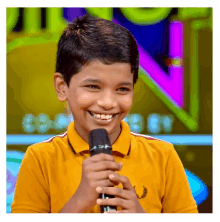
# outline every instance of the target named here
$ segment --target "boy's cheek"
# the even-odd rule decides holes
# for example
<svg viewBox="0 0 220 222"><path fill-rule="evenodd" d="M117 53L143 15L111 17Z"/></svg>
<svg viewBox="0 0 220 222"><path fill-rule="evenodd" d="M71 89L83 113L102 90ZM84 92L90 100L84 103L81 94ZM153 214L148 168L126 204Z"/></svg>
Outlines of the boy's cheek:
<svg viewBox="0 0 220 222"><path fill-rule="evenodd" d="M88 103L94 100L94 95L88 94L83 94L79 95L78 99L78 103L85 104L86 105L87 104L88 106Z"/></svg>
<svg viewBox="0 0 220 222"><path fill-rule="evenodd" d="M133 96L131 99L130 97L128 98L125 97L122 102L123 106L125 110L130 110L131 107L133 102Z"/></svg>

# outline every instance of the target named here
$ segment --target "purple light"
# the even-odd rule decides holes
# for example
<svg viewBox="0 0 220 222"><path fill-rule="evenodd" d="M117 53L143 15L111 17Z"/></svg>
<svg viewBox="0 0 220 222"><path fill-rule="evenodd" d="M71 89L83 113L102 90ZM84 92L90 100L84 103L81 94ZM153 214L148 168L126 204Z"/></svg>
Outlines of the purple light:
<svg viewBox="0 0 220 222"><path fill-rule="evenodd" d="M64 11L64 17L68 22L72 22L76 17L84 15L85 13L83 8L65 8L63 9Z"/></svg>
<svg viewBox="0 0 220 222"><path fill-rule="evenodd" d="M184 94L183 88L183 84L184 80L183 75L183 66L175 67L171 65L169 68L169 76L167 76L165 72L143 48L137 43L139 52L139 61L140 65L146 72L149 77L156 82L163 93L172 100L174 104L182 108L183 108L184 103L183 92ZM172 55L171 59L174 58L183 58L183 22L175 21L170 24L170 55ZM115 18L113 21L118 24L120 24Z"/></svg>
<svg viewBox="0 0 220 222"><path fill-rule="evenodd" d="M183 59L184 49L183 43L184 33L184 24L178 21L175 21L170 24L170 42L169 47L170 45L170 50L169 55L170 53L170 58L176 58ZM184 104L184 70L182 65L178 67L171 65L169 68L169 73L171 78L173 77L175 82L174 85L174 90L172 94L176 92L175 98L174 99L177 103L179 107L183 108Z"/></svg>
<svg viewBox="0 0 220 222"><path fill-rule="evenodd" d="M170 24L170 34L169 55L171 58L178 57L183 57L183 25L182 23L178 21L175 21Z"/></svg>

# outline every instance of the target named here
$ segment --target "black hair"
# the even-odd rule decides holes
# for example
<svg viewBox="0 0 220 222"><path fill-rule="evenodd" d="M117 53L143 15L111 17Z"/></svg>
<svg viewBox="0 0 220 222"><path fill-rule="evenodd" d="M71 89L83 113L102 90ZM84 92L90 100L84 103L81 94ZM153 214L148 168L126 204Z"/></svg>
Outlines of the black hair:
<svg viewBox="0 0 220 222"><path fill-rule="evenodd" d="M72 76L80 71L82 67L88 64L94 60L98 60L104 64L123 63L129 63L131 66L131 71L133 74L133 84L135 84L138 78L139 59L139 55L136 42L134 38L129 31L125 28L111 21L99 18L93 17L88 14L77 18L65 29L60 38L58 44L56 67L56 71L62 74L68 87Z"/></svg>

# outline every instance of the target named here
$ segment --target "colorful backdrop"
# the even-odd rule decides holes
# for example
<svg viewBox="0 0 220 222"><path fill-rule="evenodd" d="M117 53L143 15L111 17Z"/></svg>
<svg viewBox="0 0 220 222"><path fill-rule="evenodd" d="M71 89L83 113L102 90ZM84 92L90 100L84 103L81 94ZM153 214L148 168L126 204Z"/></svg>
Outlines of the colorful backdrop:
<svg viewBox="0 0 220 222"><path fill-rule="evenodd" d="M76 17L88 13L92 15L114 21L128 29L133 35L137 41L140 54L140 64L139 79L135 85L134 102L129 115L124 119L129 125L132 131L153 136L164 140L173 143L175 148L181 159L185 168L192 192L201 213L212 213L212 8L7 8L7 202L7 212L9 213L14 194L14 189L17 175L24 153L29 145L46 139L56 134L64 132L72 118L65 103L59 102L56 96L52 79L55 71L56 49L58 40L65 26Z"/></svg>

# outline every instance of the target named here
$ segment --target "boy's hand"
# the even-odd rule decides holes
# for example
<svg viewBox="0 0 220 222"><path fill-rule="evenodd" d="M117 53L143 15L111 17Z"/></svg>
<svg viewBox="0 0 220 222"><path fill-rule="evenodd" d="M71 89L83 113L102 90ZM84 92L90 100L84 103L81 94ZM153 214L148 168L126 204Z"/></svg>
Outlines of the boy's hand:
<svg viewBox="0 0 220 222"><path fill-rule="evenodd" d="M94 206L97 204L96 202L99 196L99 194L96 190L97 187L113 187L113 186L118 184L118 182L116 181L112 181L109 179L109 175L114 173L114 171L120 171L122 166L122 165L116 162L113 156L106 154L99 154L88 158L83 161L82 168L82 175L80 184L77 190L73 196L73 200L78 202L79 204L81 203L83 210L81 211L85 211Z"/></svg>
<svg viewBox="0 0 220 222"><path fill-rule="evenodd" d="M122 208L122 210L108 212L111 213L146 213L145 211L140 204L136 195L135 189L132 186L128 178L124 176L122 176L117 173L113 173L109 175L109 179L113 182L118 183L116 184L122 183L123 187L123 190L122 188L112 187L101 187L101 186L96 189L98 193L103 193L116 196L115 197L115 198L108 199L102 200L104 199L99 199L97 200L97 204L102 205L118 206Z"/></svg>

